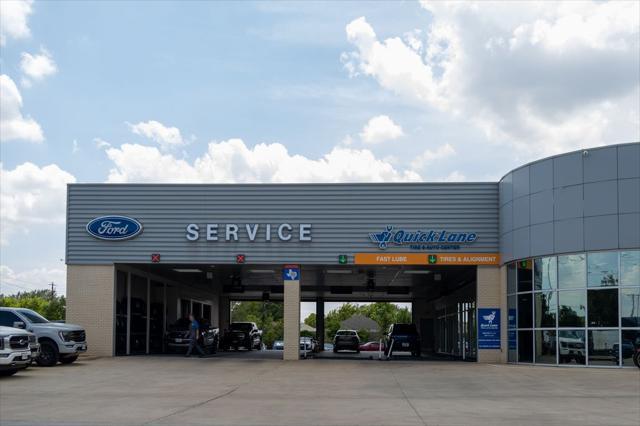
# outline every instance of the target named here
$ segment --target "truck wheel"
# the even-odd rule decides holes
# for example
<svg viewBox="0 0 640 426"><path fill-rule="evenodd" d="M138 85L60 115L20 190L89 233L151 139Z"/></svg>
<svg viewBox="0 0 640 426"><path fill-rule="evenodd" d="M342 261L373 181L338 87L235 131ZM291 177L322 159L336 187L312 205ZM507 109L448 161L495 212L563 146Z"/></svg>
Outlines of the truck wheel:
<svg viewBox="0 0 640 426"><path fill-rule="evenodd" d="M5 377L11 376L17 373L18 370L16 369L12 370L0 370L0 376Z"/></svg>
<svg viewBox="0 0 640 426"><path fill-rule="evenodd" d="M52 342L46 341L41 342L40 355L36 361L39 366L44 366L49 367L54 366L57 364L59 357L58 349L56 345Z"/></svg>
<svg viewBox="0 0 640 426"><path fill-rule="evenodd" d="M64 357L60 358L60 362L63 364L70 364L77 360L78 356L79 355L72 355L74 356Z"/></svg>
<svg viewBox="0 0 640 426"><path fill-rule="evenodd" d="M40 367L52 367L58 363L58 348L55 343L46 341L40 343L40 355L36 361Z"/></svg>

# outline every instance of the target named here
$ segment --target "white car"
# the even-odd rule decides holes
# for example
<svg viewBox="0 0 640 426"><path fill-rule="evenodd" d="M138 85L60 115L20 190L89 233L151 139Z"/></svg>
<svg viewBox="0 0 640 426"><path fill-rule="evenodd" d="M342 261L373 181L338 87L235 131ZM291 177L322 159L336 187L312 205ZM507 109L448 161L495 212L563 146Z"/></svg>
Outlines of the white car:
<svg viewBox="0 0 640 426"><path fill-rule="evenodd" d="M27 367L30 363L32 359L30 340L36 341L34 334L21 329L10 327L0 326L0 376L9 376L14 374L18 371Z"/></svg>

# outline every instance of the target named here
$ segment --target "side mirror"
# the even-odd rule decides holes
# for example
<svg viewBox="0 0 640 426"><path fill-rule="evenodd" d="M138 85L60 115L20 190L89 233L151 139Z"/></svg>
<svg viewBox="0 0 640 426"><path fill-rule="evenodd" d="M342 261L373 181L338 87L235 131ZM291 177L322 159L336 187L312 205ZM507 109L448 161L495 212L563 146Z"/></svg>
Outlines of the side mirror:
<svg viewBox="0 0 640 426"><path fill-rule="evenodd" d="M16 321L13 323L13 327L15 328L26 329L26 324L22 321Z"/></svg>

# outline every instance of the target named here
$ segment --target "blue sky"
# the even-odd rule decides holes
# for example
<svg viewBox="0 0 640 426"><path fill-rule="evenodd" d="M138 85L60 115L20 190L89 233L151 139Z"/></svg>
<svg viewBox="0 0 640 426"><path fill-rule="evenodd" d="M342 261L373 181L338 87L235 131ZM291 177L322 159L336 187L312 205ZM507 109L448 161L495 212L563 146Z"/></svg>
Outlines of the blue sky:
<svg viewBox="0 0 640 426"><path fill-rule="evenodd" d="M64 188L67 182L147 182L170 181L217 182L364 181L425 180L429 181L494 180L516 165L556 153L583 147L640 140L638 2L507 3L330 2L2 2L1 90L2 232L0 292L43 287L52 279L64 290ZM282 164L300 165L293 170Z"/></svg>

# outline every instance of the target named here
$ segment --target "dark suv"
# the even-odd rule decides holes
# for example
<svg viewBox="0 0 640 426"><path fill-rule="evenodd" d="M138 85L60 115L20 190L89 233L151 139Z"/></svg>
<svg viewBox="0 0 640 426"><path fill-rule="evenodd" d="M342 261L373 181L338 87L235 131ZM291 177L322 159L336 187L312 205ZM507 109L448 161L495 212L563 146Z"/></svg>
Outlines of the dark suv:
<svg viewBox="0 0 640 426"><path fill-rule="evenodd" d="M236 350L241 347L242 347L250 351L253 349L262 349L262 331L258 329L257 325L252 322L235 322L230 324L229 329L225 331L222 342L222 346L223 350L228 350L232 348Z"/></svg>
<svg viewBox="0 0 640 426"><path fill-rule="evenodd" d="M358 335L355 330L338 330L334 338L333 345L333 352L336 353L341 350L349 350L356 351L358 354L360 351L360 340Z"/></svg>
<svg viewBox="0 0 640 426"><path fill-rule="evenodd" d="M190 328L191 322L187 319L179 319L176 323L171 326L166 334L165 339L167 347L170 352L175 352L186 353L190 340ZM199 331L198 342L205 352L211 354L216 353L219 343L219 329L210 325L206 320L198 320L200 326Z"/></svg>
<svg viewBox="0 0 640 426"><path fill-rule="evenodd" d="M393 351L411 352L412 356L417 357L421 356L421 344L419 335L415 324L392 324L389 328L388 332L385 336L385 350L388 357Z"/></svg>

